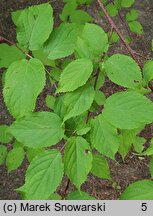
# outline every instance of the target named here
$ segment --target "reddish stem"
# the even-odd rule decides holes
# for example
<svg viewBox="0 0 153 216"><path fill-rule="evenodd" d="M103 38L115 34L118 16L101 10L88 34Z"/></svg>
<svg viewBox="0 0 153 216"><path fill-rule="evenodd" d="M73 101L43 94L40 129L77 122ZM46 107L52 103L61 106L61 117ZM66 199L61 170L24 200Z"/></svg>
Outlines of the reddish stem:
<svg viewBox="0 0 153 216"><path fill-rule="evenodd" d="M125 39L120 31L110 16L104 6L101 2L100 0L96 0L96 1L98 5L105 15L107 19L111 26L111 28L113 28L116 32L120 38L122 42L131 56L136 62L137 60L135 55L135 51L132 50L132 49L127 43Z"/></svg>

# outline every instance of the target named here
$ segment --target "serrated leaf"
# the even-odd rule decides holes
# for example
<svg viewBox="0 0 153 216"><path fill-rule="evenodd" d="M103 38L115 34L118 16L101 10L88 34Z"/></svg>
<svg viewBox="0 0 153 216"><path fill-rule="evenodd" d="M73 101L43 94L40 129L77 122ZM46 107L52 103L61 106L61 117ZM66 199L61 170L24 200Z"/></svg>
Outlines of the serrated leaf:
<svg viewBox="0 0 153 216"><path fill-rule="evenodd" d="M108 76L111 81L119 85L129 88L136 89L141 87L142 83L142 78L141 71L139 67L135 61L130 57L125 55L119 54L115 54L109 58L105 63L105 69ZM126 68L125 66L126 64Z"/></svg>
<svg viewBox="0 0 153 216"><path fill-rule="evenodd" d="M53 113L47 112L39 112L37 113L33 113L29 115L24 118L18 120L11 125L10 130L10 131L16 139L24 145L29 147L32 148L40 148L54 145L58 143L64 136L64 130L61 125L62 124L61 120L59 116Z"/></svg>
<svg viewBox="0 0 153 216"><path fill-rule="evenodd" d="M67 175L69 178L78 189L79 190L82 183L86 180L87 176L90 171L92 167L92 155L90 151L91 151L89 143L83 138L81 137L73 137L69 139L67 144L65 148L64 157L64 163L65 171Z"/></svg>
<svg viewBox="0 0 153 216"><path fill-rule="evenodd" d="M128 186L128 187L122 194L120 198L122 200L153 200L153 189L152 191L153 185L153 181L149 180L141 180L139 181L138 181Z"/></svg>
<svg viewBox="0 0 153 216"><path fill-rule="evenodd" d="M46 3L47 4L42 4L34 6L32 6L23 10L15 23L17 26L17 39L20 45L33 51L34 50L38 50L48 38L52 30L53 26L53 10L50 4Z"/></svg>
<svg viewBox="0 0 153 216"><path fill-rule="evenodd" d="M151 142L149 146L142 154L143 155L152 156L153 154L153 139L151 139Z"/></svg>
<svg viewBox="0 0 153 216"><path fill-rule="evenodd" d="M105 103L106 99L106 98L103 92L99 90L97 90L95 94L95 99L94 99L98 105L103 105Z"/></svg>
<svg viewBox="0 0 153 216"><path fill-rule="evenodd" d="M60 116L61 119L63 119L66 111L66 108L64 104L64 96L63 95L58 97L57 96L54 107L54 112L59 116Z"/></svg>
<svg viewBox="0 0 153 216"><path fill-rule="evenodd" d="M47 95L46 99L46 103L47 107L48 107L53 110L54 108L55 103L56 99L54 96L48 95Z"/></svg>
<svg viewBox="0 0 153 216"><path fill-rule="evenodd" d="M55 61L53 60L48 59L48 56L46 52L45 54L43 47L38 50L32 52L32 53L34 57L35 58L39 59L44 65L53 67L57 66L55 64Z"/></svg>
<svg viewBox="0 0 153 216"><path fill-rule="evenodd" d="M52 69L50 73L50 78L51 76L54 80L59 81L61 74L61 70L58 68L56 67Z"/></svg>
<svg viewBox="0 0 153 216"><path fill-rule="evenodd" d="M24 159L24 151L22 147L17 147L8 152L8 154L6 160L6 164L8 171L9 172L15 170L19 167L20 167Z"/></svg>
<svg viewBox="0 0 153 216"><path fill-rule="evenodd" d="M77 34L76 30L75 25L66 23L59 26L58 28L54 29L50 37L47 41L44 46L44 51L49 59L53 60L63 58L70 55L74 52L75 43L77 39Z"/></svg>
<svg viewBox="0 0 153 216"><path fill-rule="evenodd" d="M8 68L11 64L12 63L15 61L23 59L27 56L26 55L22 53L22 52L18 50L16 46L10 46L6 44L0 44L0 68Z"/></svg>
<svg viewBox="0 0 153 216"><path fill-rule="evenodd" d="M79 37L78 38L76 44L75 51L76 49L76 54L77 58L84 58L93 60L94 58L94 54L93 56L92 52L90 52L88 44L85 40Z"/></svg>
<svg viewBox="0 0 153 216"><path fill-rule="evenodd" d="M126 18L127 22L130 22L136 20L138 17L138 11L134 9L131 10L131 11L126 14Z"/></svg>
<svg viewBox="0 0 153 216"><path fill-rule="evenodd" d="M97 25L93 24L86 23L84 29L83 28L82 38L87 42L89 49L90 52L93 53L94 56L97 57L102 56L100 55L104 52L107 52L108 48L108 39L107 35L102 28ZM96 41L95 38L95 34L96 36Z"/></svg>
<svg viewBox="0 0 153 216"><path fill-rule="evenodd" d="M144 33L142 25L137 21L131 21L133 22L129 22L128 24L131 31L137 34L141 34L140 35Z"/></svg>
<svg viewBox="0 0 153 216"><path fill-rule="evenodd" d="M61 14L60 15L60 19L64 22L68 21L68 19L72 12L73 13L77 7L76 1L75 0L71 1L73 0L70 1L66 3L68 4L65 4Z"/></svg>
<svg viewBox="0 0 153 216"><path fill-rule="evenodd" d="M110 38L109 43L111 44L116 43L119 39L119 37L117 33L115 32L113 32Z"/></svg>
<svg viewBox="0 0 153 216"><path fill-rule="evenodd" d="M21 60L13 63L8 69L5 76L5 80L3 92L4 100L10 113L16 118L20 118L24 116L30 112L34 110L37 97L43 89L45 84L45 70L43 65L39 60L35 59L30 59L29 61L25 60Z"/></svg>
<svg viewBox="0 0 153 216"><path fill-rule="evenodd" d="M77 135L82 136L86 134L90 131L91 128L90 127L86 127L81 129L76 130Z"/></svg>
<svg viewBox="0 0 153 216"><path fill-rule="evenodd" d="M0 165L2 165L7 155L7 150L6 146L0 145Z"/></svg>
<svg viewBox="0 0 153 216"><path fill-rule="evenodd" d="M72 12L70 16L70 21L73 23L84 24L88 22L92 22L93 21L93 17L92 17L86 12L82 10L75 10L74 12L73 10L73 14Z"/></svg>
<svg viewBox="0 0 153 216"><path fill-rule="evenodd" d="M75 192L71 192L70 195L69 193L66 199L67 200L95 200L95 198L84 192L80 191L73 191Z"/></svg>
<svg viewBox="0 0 153 216"><path fill-rule="evenodd" d="M38 155L44 152L44 149L40 148L42 149L38 149L28 148L26 152L27 154L28 161L31 163L32 160Z"/></svg>
<svg viewBox="0 0 153 216"><path fill-rule="evenodd" d="M131 91L129 92L123 92L117 93L111 96L107 99L104 107L103 114L104 118L117 128L124 129L131 129L138 128L142 125L147 124L153 122L153 104L149 99L142 95L136 92Z"/></svg>
<svg viewBox="0 0 153 216"><path fill-rule="evenodd" d="M6 125L0 125L0 143L6 144L10 142L13 138L11 134L8 132L8 128L10 128Z"/></svg>
<svg viewBox="0 0 153 216"><path fill-rule="evenodd" d="M113 4L109 4L105 7L110 16L113 17L117 16L118 12L118 11L115 5Z"/></svg>
<svg viewBox="0 0 153 216"><path fill-rule="evenodd" d="M153 78L153 61L149 60L151 61L147 61L144 65L143 70L143 76L146 83L150 82Z"/></svg>
<svg viewBox="0 0 153 216"><path fill-rule="evenodd" d="M103 179L113 180L112 179L110 175L110 173L109 166L107 160L103 157L97 154L93 154L93 159L91 172L93 175Z"/></svg>
<svg viewBox="0 0 153 216"><path fill-rule="evenodd" d="M90 76L93 70L93 66L92 62L88 59L80 59L72 61L69 65L68 63L68 65L64 70L61 75L59 82L59 87L57 91L60 92L68 92L73 91L82 86L86 83Z"/></svg>
<svg viewBox="0 0 153 216"><path fill-rule="evenodd" d="M122 130L120 136L121 141L120 144L118 152L121 154L123 161L125 157L130 150L132 146L133 142L134 144L135 138L135 131L131 130Z"/></svg>
<svg viewBox="0 0 153 216"><path fill-rule="evenodd" d="M91 106L93 102L95 93L92 85L91 85L88 84L78 89L73 92L67 93L64 98L65 110L64 121L65 121L71 118L79 115L83 113L88 110Z"/></svg>
<svg viewBox="0 0 153 216"><path fill-rule="evenodd" d="M146 141L146 139L142 137L136 137L133 144L134 148L137 153L142 153L143 149L144 149L144 145Z"/></svg>
<svg viewBox="0 0 153 216"><path fill-rule="evenodd" d="M34 158L34 159L31 163L26 173L25 183L24 188L25 186L25 198L31 200L47 200L50 195L54 192L62 180L64 168L63 167L62 158L60 152L57 150L49 150Z"/></svg>
<svg viewBox="0 0 153 216"><path fill-rule="evenodd" d="M121 6L125 8L129 8L130 7L134 4L134 0L121 0Z"/></svg>
<svg viewBox="0 0 153 216"><path fill-rule="evenodd" d="M91 121L91 141L93 146L96 150L102 154L111 158L114 159L114 157L118 150L120 142L120 140L117 134L117 129L106 121L105 120L102 115L100 115Z"/></svg>

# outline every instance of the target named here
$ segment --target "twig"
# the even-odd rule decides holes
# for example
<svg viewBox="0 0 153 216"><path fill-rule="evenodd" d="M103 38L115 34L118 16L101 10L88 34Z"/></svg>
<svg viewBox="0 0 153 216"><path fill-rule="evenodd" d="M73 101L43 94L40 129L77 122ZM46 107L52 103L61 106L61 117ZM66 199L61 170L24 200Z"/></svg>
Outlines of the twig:
<svg viewBox="0 0 153 216"><path fill-rule="evenodd" d="M19 47L18 46L15 42L8 40L8 39L1 36L0 37L0 43L4 41L5 42L13 46L14 46L21 52L31 59L32 58L34 57L30 55L23 50ZM45 68L45 70L49 75L50 76L51 76L54 81L56 81L51 75L49 71ZM56 89L58 88L56 87L58 86L54 85Z"/></svg>
<svg viewBox="0 0 153 216"><path fill-rule="evenodd" d="M67 191L69 187L70 183L70 179L68 179L66 185L63 195L62 200L65 200L67 193Z"/></svg>
<svg viewBox="0 0 153 216"><path fill-rule="evenodd" d="M8 40L8 39L1 36L0 37L0 42L4 42L2 41L6 42L11 45L16 46L17 49L27 56L27 57L31 58L33 57L24 51L19 47L18 46L15 42Z"/></svg>
<svg viewBox="0 0 153 216"><path fill-rule="evenodd" d="M136 62L137 60L137 59L135 55L135 51L133 50L132 49L127 43L125 39L120 31L110 16L106 10L104 6L101 2L100 0L96 0L96 1L98 5L104 13L107 19L111 26L111 28L113 28L116 32L120 38L122 42L131 56Z"/></svg>
<svg viewBox="0 0 153 216"><path fill-rule="evenodd" d="M131 33L127 24L127 22L124 22L123 18L120 11L118 11L118 14L121 21L124 26L125 26L126 30L130 37L131 37ZM110 0L110 2L114 5L115 5L113 0Z"/></svg>
<svg viewBox="0 0 153 216"><path fill-rule="evenodd" d="M94 90L96 90L96 87L98 80L100 72L100 69L98 67L97 71L94 85Z"/></svg>
<svg viewBox="0 0 153 216"><path fill-rule="evenodd" d="M90 112L89 110L86 118L86 123L87 125L90 117Z"/></svg>

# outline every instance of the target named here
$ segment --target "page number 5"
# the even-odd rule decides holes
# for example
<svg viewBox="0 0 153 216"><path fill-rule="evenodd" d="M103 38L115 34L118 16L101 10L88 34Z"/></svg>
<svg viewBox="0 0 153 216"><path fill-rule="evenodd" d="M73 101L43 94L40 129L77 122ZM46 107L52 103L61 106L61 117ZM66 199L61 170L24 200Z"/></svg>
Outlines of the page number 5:
<svg viewBox="0 0 153 216"><path fill-rule="evenodd" d="M147 203L142 203L141 208L142 211L147 211Z"/></svg>

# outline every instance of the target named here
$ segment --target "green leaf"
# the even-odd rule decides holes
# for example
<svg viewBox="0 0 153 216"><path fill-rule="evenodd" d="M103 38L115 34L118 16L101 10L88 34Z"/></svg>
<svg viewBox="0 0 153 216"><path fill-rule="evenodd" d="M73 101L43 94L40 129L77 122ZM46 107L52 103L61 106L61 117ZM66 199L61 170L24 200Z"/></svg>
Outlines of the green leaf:
<svg viewBox="0 0 153 216"><path fill-rule="evenodd" d="M138 181L128 186L128 187L122 194L120 198L122 200L153 200L153 181L147 180L142 180Z"/></svg>
<svg viewBox="0 0 153 216"><path fill-rule="evenodd" d="M113 4L109 4L105 7L110 16L113 17L117 16L118 12L118 11L115 5Z"/></svg>
<svg viewBox="0 0 153 216"><path fill-rule="evenodd" d="M100 70L98 78L96 85L96 90L99 90L103 85L105 81L105 73L103 69L103 65L101 69L100 67ZM94 79L94 81L95 81L95 80Z"/></svg>
<svg viewBox="0 0 153 216"><path fill-rule="evenodd" d="M63 119L65 114L66 108L64 104L64 96L63 95L58 97L57 96L54 107L54 112L59 116L60 116L61 119Z"/></svg>
<svg viewBox="0 0 153 216"><path fill-rule="evenodd" d="M153 139L151 139L151 141L150 146L141 154L143 155L152 156L153 154Z"/></svg>
<svg viewBox="0 0 153 216"><path fill-rule="evenodd" d="M91 173L96 176L100 178L105 179L112 180L111 175L110 177L110 172L108 163L106 159L100 155L96 154L93 154L93 159Z"/></svg>
<svg viewBox="0 0 153 216"><path fill-rule="evenodd" d="M6 144L10 142L13 138L11 134L9 134L8 129L9 127L6 125L0 125L0 143Z"/></svg>
<svg viewBox="0 0 153 216"><path fill-rule="evenodd" d="M76 1L75 0L71 1L73 0L70 1L66 3L68 4L65 4L61 14L60 13L60 17L61 21L65 22L68 21L69 16L73 13L74 13L74 12L77 7Z"/></svg>
<svg viewBox="0 0 153 216"><path fill-rule="evenodd" d="M149 169L150 169L151 178L153 178L153 156L152 156L150 161L150 165Z"/></svg>
<svg viewBox="0 0 153 216"><path fill-rule="evenodd" d="M74 52L75 43L77 39L77 34L76 30L75 25L66 23L59 26L58 28L54 29L50 37L47 41L44 46L44 53L49 57L47 58L53 60L63 58L70 55Z"/></svg>
<svg viewBox="0 0 153 216"><path fill-rule="evenodd" d="M143 34L144 33L142 25L137 21L131 21L133 22L129 22L128 24L131 31L137 34Z"/></svg>
<svg viewBox="0 0 153 216"><path fill-rule="evenodd" d="M107 35L102 28L97 25L93 24L86 23L82 34L82 38L87 42L89 50L95 57L100 57L103 52L107 52L108 48L108 39ZM96 35L96 39L95 41L95 37Z"/></svg>
<svg viewBox="0 0 153 216"><path fill-rule="evenodd" d="M61 70L60 69L56 67L57 68L53 68L50 73L50 78L51 76L54 80L59 81L60 79L61 74Z"/></svg>
<svg viewBox="0 0 153 216"><path fill-rule="evenodd" d="M67 67L66 67L62 73L60 78L59 85L58 93L61 92L66 92L73 91L82 86L86 83L90 76L93 70L93 65L91 61L87 59L80 59L72 61Z"/></svg>
<svg viewBox="0 0 153 216"><path fill-rule="evenodd" d="M128 22L135 21L138 17L138 11L134 9L131 10L131 11L126 14L126 21Z"/></svg>
<svg viewBox="0 0 153 216"><path fill-rule="evenodd" d="M26 199L33 200L46 200L56 189L62 180L64 169L60 152L57 150L49 150L34 158L27 170L26 174L25 185L24 184L25 189Z"/></svg>
<svg viewBox="0 0 153 216"><path fill-rule="evenodd" d="M107 156L113 159L117 151L118 151L120 140L117 134L117 129L106 121L105 120L102 115L100 115L91 121L91 141L94 148L96 148L96 150L102 154Z"/></svg>
<svg viewBox="0 0 153 216"><path fill-rule="evenodd" d="M83 24L87 23L88 22L92 22L93 21L93 17L92 17L86 12L82 10L75 10L74 12L73 10L73 14L72 12L70 16L70 21L74 23Z"/></svg>
<svg viewBox="0 0 153 216"><path fill-rule="evenodd" d="M56 99L54 96L48 95L47 95L46 99L46 103L47 107L48 107L53 110L54 108L54 106Z"/></svg>
<svg viewBox="0 0 153 216"><path fill-rule="evenodd" d="M153 122L153 114L152 116L153 110L153 104L149 99L142 95L136 92L131 91L129 92L121 92L114 94L107 99L104 108L103 112L104 118L117 128L124 129L131 129L138 128L142 125L147 124Z"/></svg>
<svg viewBox="0 0 153 216"><path fill-rule="evenodd" d="M95 100L98 105L103 105L105 103L106 99L106 98L103 92L99 90L97 92L96 90L95 96Z"/></svg>
<svg viewBox="0 0 153 216"><path fill-rule="evenodd" d="M95 200L95 198L91 196L84 192L80 191L76 191L72 192L68 195L66 199L69 200Z"/></svg>
<svg viewBox="0 0 153 216"><path fill-rule="evenodd" d="M41 61L44 65L53 67L57 66L55 64L55 61L53 60L48 59L48 56L46 52L45 54L43 47L38 50L32 52L33 56Z"/></svg>
<svg viewBox="0 0 153 216"><path fill-rule="evenodd" d="M79 130L76 131L77 135L82 136L86 134L90 131L91 128L90 127L87 127L83 128Z"/></svg>
<svg viewBox="0 0 153 216"><path fill-rule="evenodd" d="M118 152L121 154L123 161L125 157L130 150L132 146L133 142L134 144L135 136L135 131L131 130L122 130L121 133L120 137L121 139L119 150Z"/></svg>
<svg viewBox="0 0 153 216"><path fill-rule="evenodd" d="M62 123L60 118L56 114L48 112L40 112L36 113L33 113L29 115L24 118L18 120L11 125L10 130L10 131L16 139L24 145L29 147L32 148L40 148L54 145L58 143L64 136L64 130L61 125Z"/></svg>
<svg viewBox="0 0 153 216"><path fill-rule="evenodd" d="M8 171L9 172L15 170L19 167L20 167L24 159L24 151L22 147L17 147L8 152L8 154L6 160L6 164Z"/></svg>
<svg viewBox="0 0 153 216"><path fill-rule="evenodd" d="M139 67L135 61L130 57L125 55L119 54L115 54L109 58L105 63L105 69L108 76L111 81L117 84L125 87L134 89L139 88L141 87L142 83L142 78L141 71ZM125 66L126 64L126 68Z"/></svg>
<svg viewBox="0 0 153 216"><path fill-rule="evenodd" d="M123 8L127 8L131 7L134 3L134 0L121 0L121 5Z"/></svg>
<svg viewBox="0 0 153 216"><path fill-rule="evenodd" d="M25 60L21 60L13 63L8 69L5 76L5 80L3 92L4 98L4 100L10 113L16 118L20 118L26 115L30 112L34 110L37 97L43 89L45 84L45 70L43 65L39 60L35 59L30 59L29 61Z"/></svg>
<svg viewBox="0 0 153 216"><path fill-rule="evenodd" d="M146 139L142 137L136 137L133 144L134 148L137 153L142 153L143 149L144 149L144 145L146 141Z"/></svg>
<svg viewBox="0 0 153 216"><path fill-rule="evenodd" d="M92 85L87 84L87 85L84 86L80 88L73 92L68 93L66 94L64 99L65 109L66 109L64 117L64 121L68 120L68 119L79 115L83 113L88 110L91 106L93 102L95 93Z"/></svg>
<svg viewBox="0 0 153 216"><path fill-rule="evenodd" d="M25 54L24 54L20 51L18 50L16 46L10 46L6 44L0 44L0 68L8 68L11 64L12 63L15 61L23 59L26 57Z"/></svg>
<svg viewBox="0 0 153 216"><path fill-rule="evenodd" d="M39 4L41 5L32 6L23 10L18 18L16 23L15 23L17 26L17 39L20 45L33 51L34 50L38 50L48 38L53 28L53 12L52 8L50 4L46 3L47 4Z"/></svg>
<svg viewBox="0 0 153 216"><path fill-rule="evenodd" d="M149 60L151 61L147 61L144 65L143 70L143 76L146 83L149 83L153 78L153 61Z"/></svg>
<svg viewBox="0 0 153 216"><path fill-rule="evenodd" d="M27 157L29 162L31 163L32 160L38 155L44 152L44 149L40 148L42 149L38 149L28 148L26 154L27 152Z"/></svg>
<svg viewBox="0 0 153 216"><path fill-rule="evenodd" d="M0 165L2 165L3 164L5 159L7 155L7 148L5 146L1 145L0 146Z"/></svg>
<svg viewBox="0 0 153 216"><path fill-rule="evenodd" d="M115 32L113 32L110 38L109 44L110 43L111 44L116 43L119 39L119 37L117 33Z"/></svg>
<svg viewBox="0 0 153 216"><path fill-rule="evenodd" d="M84 58L92 60L94 60L94 56L92 52L90 52L89 47L87 41L79 37L78 38L76 43L76 47L75 47L77 58Z"/></svg>
<svg viewBox="0 0 153 216"><path fill-rule="evenodd" d="M51 194L48 199L49 200L62 200L62 198L59 194L55 193L53 194Z"/></svg>
<svg viewBox="0 0 153 216"><path fill-rule="evenodd" d="M81 184L85 182L86 178L92 167L92 156L90 146L89 144L84 138L80 137L73 137L69 139L67 144L65 148L64 157L64 165L66 174L76 187L77 187L79 191L80 189Z"/></svg>

